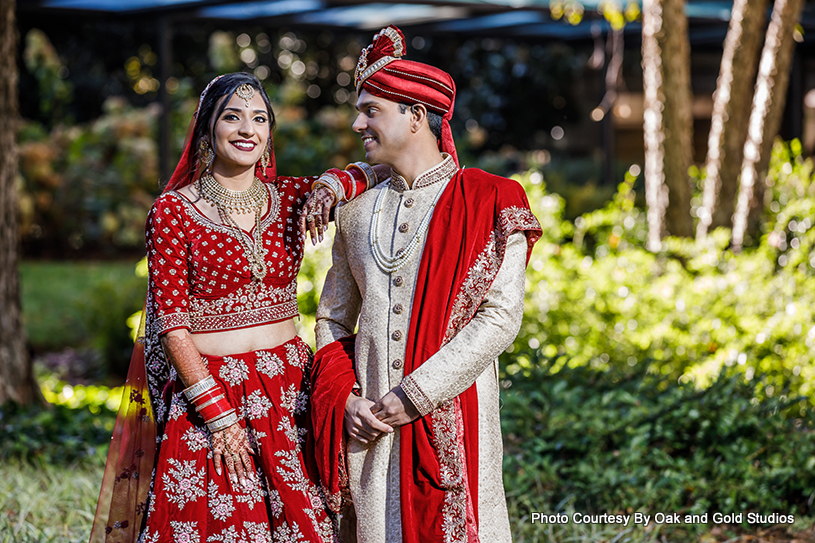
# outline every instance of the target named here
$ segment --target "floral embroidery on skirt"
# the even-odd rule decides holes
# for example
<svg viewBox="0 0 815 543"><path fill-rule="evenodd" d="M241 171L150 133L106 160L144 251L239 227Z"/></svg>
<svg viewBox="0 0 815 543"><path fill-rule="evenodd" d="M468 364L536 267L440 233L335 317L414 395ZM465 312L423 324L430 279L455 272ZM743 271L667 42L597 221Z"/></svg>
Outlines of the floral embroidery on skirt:
<svg viewBox="0 0 815 543"><path fill-rule="evenodd" d="M222 476L216 474L209 444L211 436L203 421L182 395L183 384L177 380L166 388L164 399L170 414L160 440L146 524L138 541L144 543L172 542L177 543L303 543L335 541L336 525L327 513L323 490L317 483L317 473L314 461L309 409L311 353L307 345L298 337L276 348L222 357L203 356L213 377L223 387L232 406L236 408L255 452L252 458L257 477L248 487L231 483L224 467Z"/></svg>

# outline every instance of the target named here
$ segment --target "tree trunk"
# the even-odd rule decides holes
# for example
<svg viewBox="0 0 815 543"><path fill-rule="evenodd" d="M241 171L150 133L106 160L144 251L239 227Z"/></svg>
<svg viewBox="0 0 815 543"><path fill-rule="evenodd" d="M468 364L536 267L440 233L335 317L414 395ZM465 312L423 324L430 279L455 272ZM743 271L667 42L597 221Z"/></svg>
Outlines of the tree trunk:
<svg viewBox="0 0 815 543"><path fill-rule="evenodd" d="M16 137L18 121L16 53L17 35L15 24L15 0L0 0L0 308L0 399L0 405L11 400L24 405L37 400L39 395L25 346L25 336L21 320L18 263L18 242L16 181L18 171Z"/></svg>
<svg viewBox="0 0 815 543"><path fill-rule="evenodd" d="M698 211L697 239L704 239L708 230L722 226L731 227L750 111L752 91L755 80L768 0L736 0L733 5L729 28L724 44L724 50L716 89L709 137L702 206Z"/></svg>
<svg viewBox="0 0 815 543"><path fill-rule="evenodd" d="M794 30L799 21L804 4L804 0L775 0L770 23L768 27L762 52L749 121L747 139L744 146L739 191L733 222L732 243L734 250L741 250L747 231L755 233L763 209L765 178L773 143L781 124L794 49Z"/></svg>
<svg viewBox="0 0 815 543"><path fill-rule="evenodd" d="M663 233L688 237L693 235L693 225L690 213L691 187L688 172L692 159L692 123L690 73L690 51L684 0L643 0L643 77L645 106L644 123L646 199L648 208L648 249L659 250Z"/></svg>

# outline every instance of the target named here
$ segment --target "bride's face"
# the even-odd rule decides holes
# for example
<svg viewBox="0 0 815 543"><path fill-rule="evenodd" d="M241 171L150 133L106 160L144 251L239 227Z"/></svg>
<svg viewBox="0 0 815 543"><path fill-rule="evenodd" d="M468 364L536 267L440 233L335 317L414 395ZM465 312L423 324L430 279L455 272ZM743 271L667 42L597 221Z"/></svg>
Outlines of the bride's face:
<svg viewBox="0 0 815 543"><path fill-rule="evenodd" d="M212 133L215 141L216 157L216 166L225 169L252 167L260 160L261 156L266 148L269 136L269 114L264 101L259 92L255 91L253 97L248 101L234 93L223 111L215 121Z"/></svg>

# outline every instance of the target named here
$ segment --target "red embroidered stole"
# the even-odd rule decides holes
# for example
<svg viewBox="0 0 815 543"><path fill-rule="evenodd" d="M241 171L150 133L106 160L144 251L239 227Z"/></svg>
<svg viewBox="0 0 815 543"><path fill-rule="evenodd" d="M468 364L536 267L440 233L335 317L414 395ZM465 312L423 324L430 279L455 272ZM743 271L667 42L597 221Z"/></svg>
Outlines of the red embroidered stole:
<svg viewBox="0 0 815 543"><path fill-rule="evenodd" d="M406 377L434 354L471 320L486 295L502 263L508 236L515 231L525 231L528 244L527 259L541 232L540 226L530 210L524 191L518 183L474 169L458 171L448 184L434 210L419 268L406 345L405 372ZM478 400L474 384L458 397L443 403L428 415L402 427L400 453L402 528L404 543L424 543L437 541L478 542ZM343 435L342 412L353 382L347 371L352 365L351 337L318 350L315 360L313 408L314 426L324 430L317 438L317 453L323 482L330 496L337 496L342 491L340 465L342 453L331 447L341 443L336 434Z"/></svg>

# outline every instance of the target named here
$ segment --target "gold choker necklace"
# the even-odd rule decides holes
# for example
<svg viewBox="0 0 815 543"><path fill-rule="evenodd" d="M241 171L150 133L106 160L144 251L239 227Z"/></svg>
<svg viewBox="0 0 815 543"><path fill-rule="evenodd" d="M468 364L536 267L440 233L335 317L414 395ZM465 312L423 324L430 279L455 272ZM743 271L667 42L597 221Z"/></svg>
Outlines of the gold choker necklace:
<svg viewBox="0 0 815 543"><path fill-rule="evenodd" d="M260 180L256 176L250 187L243 191L236 191L229 189L218 183L211 174L206 174L199 179L199 191L202 197L213 206L221 207L230 213L245 214L253 212L259 208L262 210L268 200L268 193Z"/></svg>

